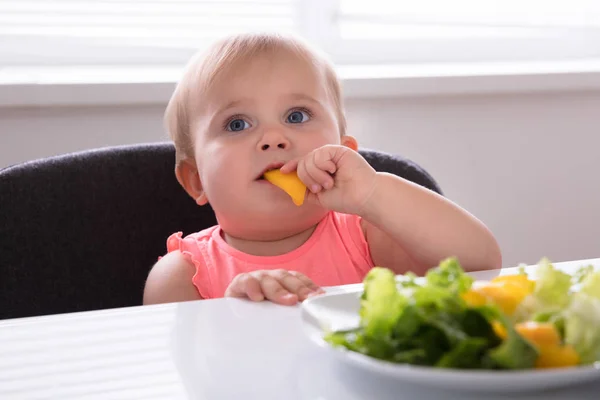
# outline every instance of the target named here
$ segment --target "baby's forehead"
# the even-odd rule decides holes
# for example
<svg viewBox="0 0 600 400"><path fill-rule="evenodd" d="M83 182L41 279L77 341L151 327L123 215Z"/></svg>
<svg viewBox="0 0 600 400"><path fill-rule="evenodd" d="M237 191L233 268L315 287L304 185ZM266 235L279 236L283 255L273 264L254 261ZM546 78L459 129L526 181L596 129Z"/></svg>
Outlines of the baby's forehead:
<svg viewBox="0 0 600 400"><path fill-rule="evenodd" d="M327 83L322 68L316 60L289 52L281 51L255 55L237 59L211 73L205 73L199 77L198 85L195 91L202 100L230 99L234 97L258 97L262 94L269 93L287 97L292 96L325 97L327 92L326 87Z"/></svg>

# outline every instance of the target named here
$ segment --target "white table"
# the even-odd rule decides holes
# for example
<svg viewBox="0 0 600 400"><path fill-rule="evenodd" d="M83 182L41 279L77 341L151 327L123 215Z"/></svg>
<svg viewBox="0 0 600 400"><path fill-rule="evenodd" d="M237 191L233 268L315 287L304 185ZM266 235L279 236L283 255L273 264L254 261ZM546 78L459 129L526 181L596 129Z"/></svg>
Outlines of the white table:
<svg viewBox="0 0 600 400"><path fill-rule="evenodd" d="M425 399L490 399L501 398L487 395L443 392L416 386L401 385L371 376L341 365L306 339L301 329L299 307L284 307L233 299L214 300L130 308L0 321L0 399L137 399L288 399L292 400ZM558 392L510 396L511 399L598 399L600 382ZM556 264L569 272L583 263L592 263L600 269L600 259ZM494 273L484 273L477 276L488 277ZM329 290L345 290L345 286Z"/></svg>

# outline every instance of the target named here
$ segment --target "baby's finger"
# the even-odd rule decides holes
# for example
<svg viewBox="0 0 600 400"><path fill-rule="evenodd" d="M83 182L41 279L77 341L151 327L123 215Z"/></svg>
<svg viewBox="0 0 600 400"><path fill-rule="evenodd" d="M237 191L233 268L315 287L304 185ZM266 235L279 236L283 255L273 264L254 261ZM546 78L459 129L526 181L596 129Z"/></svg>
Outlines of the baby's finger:
<svg viewBox="0 0 600 400"><path fill-rule="evenodd" d="M281 285L291 293L296 294L300 302L305 299L313 292L301 279L284 270L278 270L274 272L273 276L278 280Z"/></svg>
<svg viewBox="0 0 600 400"><path fill-rule="evenodd" d="M283 305L295 305L298 301L298 295L291 293L286 289L282 285L278 280L271 276L265 275L261 280L261 286L262 292L267 299L275 303Z"/></svg>
<svg viewBox="0 0 600 400"><path fill-rule="evenodd" d="M306 170L310 175L318 184L324 188L329 189L333 187L334 183L333 177L327 172L327 170L320 167L317 162L318 152L313 152L306 161ZM325 162L322 162L323 165L327 166Z"/></svg>
<svg viewBox="0 0 600 400"><path fill-rule="evenodd" d="M321 149L321 151L316 151L313 153L314 157L313 160L316 166L321 170L326 171L333 175L337 170L337 166L332 158L335 154L332 154L330 149Z"/></svg>
<svg viewBox="0 0 600 400"><path fill-rule="evenodd" d="M317 285L309 278L305 275L299 272L295 271L289 271L289 275L290 274L294 276L303 282L305 286L309 288L312 292L322 294L320 293L325 293L325 292L322 288Z"/></svg>
<svg viewBox="0 0 600 400"><path fill-rule="evenodd" d="M247 273L247 278L243 282L244 286L243 290L246 295L250 300L258 302L264 300L265 298L264 294L263 294L259 279Z"/></svg>
<svg viewBox="0 0 600 400"><path fill-rule="evenodd" d="M298 166L300 160L298 159L293 160L289 161L281 167L280 171L285 174L288 173L290 173L296 170Z"/></svg>
<svg viewBox="0 0 600 400"><path fill-rule="evenodd" d="M297 174L299 178L307 187L312 193L318 193L322 188L320 184L314 179L312 177L307 171L306 163L303 159L298 165L297 170Z"/></svg>
<svg viewBox="0 0 600 400"><path fill-rule="evenodd" d="M237 297L239 298L246 297L253 301L260 301L264 300L264 295L263 295L260 283L258 279L249 274L241 274L236 276L232 282L227 289L225 296L228 297Z"/></svg>

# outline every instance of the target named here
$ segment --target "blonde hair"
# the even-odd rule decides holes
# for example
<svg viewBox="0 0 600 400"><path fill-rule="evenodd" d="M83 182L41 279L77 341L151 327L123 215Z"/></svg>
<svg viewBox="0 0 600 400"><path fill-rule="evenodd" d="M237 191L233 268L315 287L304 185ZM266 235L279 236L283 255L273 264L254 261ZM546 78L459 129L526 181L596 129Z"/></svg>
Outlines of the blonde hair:
<svg viewBox="0 0 600 400"><path fill-rule="evenodd" d="M280 51L288 51L313 65L323 74L327 87L328 93L334 105L341 136L345 135L346 129L346 123L342 102L341 85L331 63L323 54L312 48L302 40L296 37L264 33L266 34L241 34L228 37L212 45L207 51L198 53L189 61L179 82L167 106L164 117L166 128L175 146L176 152L176 164L193 157L192 120L193 101L206 91L217 78L234 66L257 56Z"/></svg>

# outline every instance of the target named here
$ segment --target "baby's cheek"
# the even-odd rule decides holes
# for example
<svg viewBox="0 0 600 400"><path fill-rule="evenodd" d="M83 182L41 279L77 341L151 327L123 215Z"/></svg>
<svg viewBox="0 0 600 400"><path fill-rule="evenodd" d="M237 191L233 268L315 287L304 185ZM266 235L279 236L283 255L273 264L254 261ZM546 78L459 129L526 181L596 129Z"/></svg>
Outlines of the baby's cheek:
<svg viewBox="0 0 600 400"><path fill-rule="evenodd" d="M339 131L336 126L325 125L316 133L315 148L321 147L327 145L336 145L341 143L341 136Z"/></svg>
<svg viewBox="0 0 600 400"><path fill-rule="evenodd" d="M231 203L235 204L235 202L239 200L240 192L239 185L234 180L229 178L230 175L224 174L216 179L211 179L205 188L206 194L211 202L218 206L221 204L225 205Z"/></svg>

